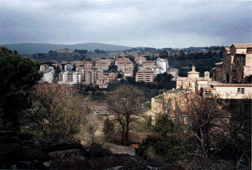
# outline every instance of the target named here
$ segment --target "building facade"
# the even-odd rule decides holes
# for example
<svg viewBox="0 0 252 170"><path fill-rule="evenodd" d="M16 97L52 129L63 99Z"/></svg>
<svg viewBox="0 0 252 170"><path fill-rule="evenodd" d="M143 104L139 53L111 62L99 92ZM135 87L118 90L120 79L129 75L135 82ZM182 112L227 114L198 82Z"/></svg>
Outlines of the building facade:
<svg viewBox="0 0 252 170"><path fill-rule="evenodd" d="M118 58L115 60L115 64L117 67L117 71L121 72L125 72L127 70L133 71L134 65L132 61L130 59L126 58Z"/></svg>
<svg viewBox="0 0 252 170"><path fill-rule="evenodd" d="M163 68L163 73L167 71L169 67L169 64L167 59L161 58L157 58L156 63L156 65Z"/></svg>
<svg viewBox="0 0 252 170"><path fill-rule="evenodd" d="M223 51L223 61L221 65L217 63L216 68L213 69L213 74L214 74L213 78L215 81L219 81L223 83L251 83L252 71L252 43L242 44L232 44L229 48L225 48ZM218 65L219 68L217 68Z"/></svg>
<svg viewBox="0 0 252 170"><path fill-rule="evenodd" d="M67 84L71 85L78 84L82 83L81 78L81 74L80 72L68 71L63 71L65 72L61 72L59 75L59 79L58 83L61 84Z"/></svg>
<svg viewBox="0 0 252 170"><path fill-rule="evenodd" d="M135 80L137 81L135 82L153 82L154 79L153 72L152 70L139 70L136 74Z"/></svg>

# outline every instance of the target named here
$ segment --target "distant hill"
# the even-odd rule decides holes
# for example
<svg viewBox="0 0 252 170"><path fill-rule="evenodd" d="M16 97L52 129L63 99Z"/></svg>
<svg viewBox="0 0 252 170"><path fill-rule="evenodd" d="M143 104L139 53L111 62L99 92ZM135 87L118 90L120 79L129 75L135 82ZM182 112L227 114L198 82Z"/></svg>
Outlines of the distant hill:
<svg viewBox="0 0 252 170"><path fill-rule="evenodd" d="M89 51L93 51L96 49L107 51L121 51L129 49L131 49L131 47L121 46L117 45L113 45L100 43L91 43L75 44L71 45L57 44L37 43L22 43L18 44L6 44L0 45L6 47L11 50L15 50L21 55L25 54L28 55L34 54L37 53L47 53L51 50L56 51L54 50L67 48L70 49L84 49Z"/></svg>

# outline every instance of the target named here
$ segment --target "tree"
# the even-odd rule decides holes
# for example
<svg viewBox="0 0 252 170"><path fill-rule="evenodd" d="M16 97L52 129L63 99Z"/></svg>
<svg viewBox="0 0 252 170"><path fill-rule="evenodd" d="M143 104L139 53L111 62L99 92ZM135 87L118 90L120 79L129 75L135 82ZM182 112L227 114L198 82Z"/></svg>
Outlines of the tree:
<svg viewBox="0 0 252 170"><path fill-rule="evenodd" d="M114 130L114 123L107 117L104 121L104 125L103 129L104 137L105 141L110 142L113 140Z"/></svg>
<svg viewBox="0 0 252 170"><path fill-rule="evenodd" d="M223 136L225 137L220 147L221 151L221 155L224 157L228 157L229 159L233 161L233 168L234 166L236 170L237 169L241 168L241 164L242 160L247 160L247 164L250 164L250 170L251 168L251 163L250 163L251 159L251 110L252 108L250 96L246 99L234 100L232 105L235 105L228 109L232 116L229 123L225 123L226 127L227 130L229 135Z"/></svg>
<svg viewBox="0 0 252 170"><path fill-rule="evenodd" d="M141 103L144 100L143 93L135 87L131 85L127 85L123 84L124 85L119 86L108 98L107 102L109 111L115 114L115 118L116 120L119 124L121 128L122 139L125 146L129 146L129 132L131 129L130 125L134 120L135 116L136 116L140 113Z"/></svg>
<svg viewBox="0 0 252 170"><path fill-rule="evenodd" d="M109 67L109 71L112 72L117 72L117 64L116 66L114 62L110 64Z"/></svg>
<svg viewBox="0 0 252 170"><path fill-rule="evenodd" d="M38 128L42 131L45 137L55 138L63 141L72 138L74 134L78 133L80 130L80 126L84 117L91 111L88 107L88 102L84 100L82 96L78 95L78 91L73 87L66 86L62 85L61 86L53 84L39 84L32 89L30 99L33 104L32 108L26 110L24 113L27 119L36 124Z"/></svg>
<svg viewBox="0 0 252 170"><path fill-rule="evenodd" d="M123 78L122 74L120 73L118 73L117 78Z"/></svg>
<svg viewBox="0 0 252 170"><path fill-rule="evenodd" d="M137 72L138 72L138 65L136 64L134 64L133 73L133 77L135 77Z"/></svg>
<svg viewBox="0 0 252 170"><path fill-rule="evenodd" d="M189 140L186 142L189 142L193 148L188 151L188 152L196 157L193 158L203 158L200 162L204 165L203 169L216 169L216 164L214 164L210 156L210 152L213 147L222 141L223 138L228 135L225 126L229 121L230 115L227 111L223 110L220 102L218 96L209 96L209 98L204 98L198 95L192 94L187 91L184 95L185 101L187 109L187 119L185 125L187 128L189 134ZM180 101L182 103L184 102Z"/></svg>
<svg viewBox="0 0 252 170"><path fill-rule="evenodd" d="M169 82L170 82L173 77L172 75L165 72L166 73L161 74L158 74L156 78L157 83L164 84L165 84Z"/></svg>
<svg viewBox="0 0 252 170"><path fill-rule="evenodd" d="M72 70L72 71L76 71L76 65L74 63Z"/></svg>
<svg viewBox="0 0 252 170"><path fill-rule="evenodd" d="M155 124L153 128L153 131L161 134L162 137L166 137L167 133L172 132L173 132L173 123L170 117L172 114L172 101L171 99L167 99L164 95L165 94L158 96L155 100L156 104L155 111L156 119Z"/></svg>
<svg viewBox="0 0 252 170"><path fill-rule="evenodd" d="M153 131L158 133L161 132L161 136L166 137L167 133L171 133L173 132L172 128L173 130L173 123L171 119L170 119L168 114L162 113L160 115L159 113L156 117L156 121L155 124L153 128Z"/></svg>
<svg viewBox="0 0 252 170"><path fill-rule="evenodd" d="M35 84L41 79L43 74L39 72L40 63L31 59L27 57L25 58L21 58L16 51L14 53L10 50L4 47L0 47L0 77L1 81L0 86L0 102L2 106L2 111L1 116L4 126L10 126L19 129L21 125L20 119L21 117L21 111L30 106L29 102L27 102L28 95L27 91Z"/></svg>
<svg viewBox="0 0 252 170"><path fill-rule="evenodd" d="M59 73L61 72L60 66L58 65L57 64L55 71L55 77L59 77Z"/></svg>

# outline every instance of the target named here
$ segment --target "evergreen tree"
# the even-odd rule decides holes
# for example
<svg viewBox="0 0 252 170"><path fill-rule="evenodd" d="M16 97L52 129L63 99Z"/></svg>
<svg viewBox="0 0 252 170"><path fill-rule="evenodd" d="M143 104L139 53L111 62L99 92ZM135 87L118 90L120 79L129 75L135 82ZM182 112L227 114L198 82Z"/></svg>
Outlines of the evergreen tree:
<svg viewBox="0 0 252 170"><path fill-rule="evenodd" d="M28 107L31 104L27 101L28 97L28 90L41 79L42 75L39 71L40 63L31 59L27 57L22 59L15 50L13 54L13 52L4 47L0 47L0 80L1 78L0 87L0 103L2 107L2 111L1 116L4 126L10 126L19 129L21 124L20 125L20 121L21 111Z"/></svg>

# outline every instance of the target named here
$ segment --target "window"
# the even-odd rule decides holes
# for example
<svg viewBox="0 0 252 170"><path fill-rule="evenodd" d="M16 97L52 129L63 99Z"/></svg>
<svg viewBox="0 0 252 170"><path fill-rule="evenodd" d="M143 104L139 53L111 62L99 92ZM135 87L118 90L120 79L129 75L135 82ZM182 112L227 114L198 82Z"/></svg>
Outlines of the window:
<svg viewBox="0 0 252 170"><path fill-rule="evenodd" d="M243 67L244 65L245 67L245 62L243 58L241 62Z"/></svg>
<svg viewBox="0 0 252 170"><path fill-rule="evenodd" d="M252 53L252 48L247 48L247 53L250 54Z"/></svg>
<svg viewBox="0 0 252 170"><path fill-rule="evenodd" d="M244 94L244 88L238 88L237 90L237 94Z"/></svg>
<svg viewBox="0 0 252 170"><path fill-rule="evenodd" d="M211 91L205 91L205 95L211 95Z"/></svg>

